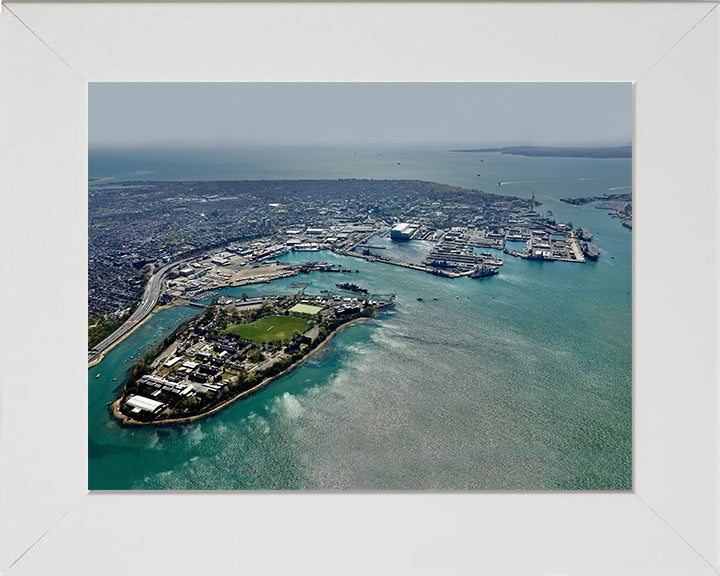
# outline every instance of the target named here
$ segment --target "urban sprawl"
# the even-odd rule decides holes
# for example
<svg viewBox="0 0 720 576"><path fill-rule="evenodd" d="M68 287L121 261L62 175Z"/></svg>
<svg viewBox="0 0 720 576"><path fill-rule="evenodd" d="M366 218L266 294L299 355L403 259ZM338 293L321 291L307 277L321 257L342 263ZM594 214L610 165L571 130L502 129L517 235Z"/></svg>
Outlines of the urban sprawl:
<svg viewBox="0 0 720 576"><path fill-rule="evenodd" d="M305 294L303 281L294 297L270 295L257 299L223 297L202 305L217 289L269 281L314 271L352 273L354 269L326 264L311 254L326 249L338 254L412 268L439 276L480 278L497 274L503 255L527 259L581 263L600 256L589 230L555 220L551 211L542 212L534 198L520 198L414 180L347 180L168 182L93 182L89 189L89 361L94 361L146 317L158 305L191 304L205 308L205 313L168 339L162 349L136 370L113 408L116 416L127 422L175 420L212 412L296 364L341 325L392 304L392 295L373 295L351 282L339 282L337 293ZM398 262L385 255L384 247L371 243L379 236L399 242L421 239L435 243L421 263ZM630 227L630 194L587 199L615 209L617 217ZM289 251L309 253L302 264L281 263L276 259ZM257 323L279 337L266 341L252 331Z"/></svg>

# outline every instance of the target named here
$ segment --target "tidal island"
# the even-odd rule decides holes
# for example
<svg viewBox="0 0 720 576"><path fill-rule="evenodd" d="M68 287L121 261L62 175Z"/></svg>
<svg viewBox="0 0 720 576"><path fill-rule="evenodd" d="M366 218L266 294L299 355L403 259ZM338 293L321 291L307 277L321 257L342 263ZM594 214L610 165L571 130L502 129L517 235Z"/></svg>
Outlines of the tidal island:
<svg viewBox="0 0 720 576"><path fill-rule="evenodd" d="M216 299L194 318L180 326L156 349L135 365L117 400L112 405L113 415L125 425L176 424L190 422L213 414L239 399L259 390L278 377L292 370L323 345L341 328L353 322L373 317L379 310L393 305L393 295L366 295L351 297L325 292L319 295L308 295L301 291L293 296L271 295L253 299L245 298L223 297Z"/></svg>

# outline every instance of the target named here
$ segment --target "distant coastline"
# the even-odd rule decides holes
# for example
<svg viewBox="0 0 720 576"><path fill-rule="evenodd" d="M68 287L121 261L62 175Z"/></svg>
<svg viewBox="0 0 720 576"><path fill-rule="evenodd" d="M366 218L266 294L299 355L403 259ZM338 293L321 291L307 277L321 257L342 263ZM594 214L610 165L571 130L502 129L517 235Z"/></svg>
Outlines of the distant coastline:
<svg viewBox="0 0 720 576"><path fill-rule="evenodd" d="M498 152L503 154L538 157L561 157L584 158L632 158L632 146L628 146L606 147L554 147L532 146L517 146L494 148L468 149L455 149L449 151L451 152L481 153Z"/></svg>

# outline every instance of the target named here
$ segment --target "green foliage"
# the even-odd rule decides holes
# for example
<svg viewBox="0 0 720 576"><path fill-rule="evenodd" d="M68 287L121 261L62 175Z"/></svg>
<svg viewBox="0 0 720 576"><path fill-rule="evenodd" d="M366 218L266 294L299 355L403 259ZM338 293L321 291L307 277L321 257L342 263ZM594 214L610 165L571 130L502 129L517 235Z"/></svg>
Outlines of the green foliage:
<svg viewBox="0 0 720 576"><path fill-rule="evenodd" d="M353 319L373 316L377 308L369 308L353 315L337 318L316 316L320 336L310 344L304 344L293 350L286 350L286 355L262 371L255 370L248 373L235 366L214 376L211 380L215 382L225 381L225 385L218 391L208 391L205 395L185 396L162 392L154 398L169 405L169 410L161 415L152 415L145 412L135 413L121 402L120 410L132 419L143 421L160 420L169 418L191 416L204 413L240 394L253 388L264 379L275 377L302 359L313 349L327 339L332 331ZM267 358L264 350L281 350L286 340L292 340L309 328L306 317L271 315L265 309L239 315L223 313L217 314L218 326L223 328L222 332L243 339L253 341L249 336L253 336L257 345L252 345L248 360L256 364L264 362ZM212 322L216 316L217 308L208 308L204 312L184 324L167 337L161 347L151 350L132 366L129 379L123 387L123 399L132 394L150 396L156 389L139 383L142 376L150 372L152 363L168 346L182 338L196 342L200 338L188 331L194 326Z"/></svg>
<svg viewBox="0 0 720 576"><path fill-rule="evenodd" d="M374 307L369 307L364 309L364 310L360 312L360 316L365 317L369 317L367 318L374 316L375 313L377 309Z"/></svg>
<svg viewBox="0 0 720 576"><path fill-rule="evenodd" d="M282 344L289 341L296 336L306 331L308 327L303 318L291 316L282 316L268 315L257 319L252 322L235 324L227 328L224 333L228 334L233 334L243 339L260 344L278 342Z"/></svg>
<svg viewBox="0 0 720 576"><path fill-rule="evenodd" d="M264 361L267 357L263 354L262 350L259 349L254 351L248 356L248 360L254 363L258 363Z"/></svg>
<svg viewBox="0 0 720 576"><path fill-rule="evenodd" d="M243 390L247 390L255 386L261 379L257 373L253 371L253 373L248 374L246 378L241 382L241 387Z"/></svg>
<svg viewBox="0 0 720 576"><path fill-rule="evenodd" d="M130 313L128 313L117 319L108 319L101 315L89 318L88 323L88 349L92 348L111 334L125 322L130 315Z"/></svg>
<svg viewBox="0 0 720 576"><path fill-rule="evenodd" d="M178 403L176 407L177 411L186 413L192 411L200 405L201 403L200 399L196 396L184 396Z"/></svg>

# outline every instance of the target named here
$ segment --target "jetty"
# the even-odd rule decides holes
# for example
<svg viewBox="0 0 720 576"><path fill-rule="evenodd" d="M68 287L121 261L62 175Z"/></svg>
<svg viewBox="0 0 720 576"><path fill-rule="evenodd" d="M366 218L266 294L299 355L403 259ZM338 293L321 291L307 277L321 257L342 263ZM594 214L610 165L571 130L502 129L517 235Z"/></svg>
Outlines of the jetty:
<svg viewBox="0 0 720 576"><path fill-rule="evenodd" d="M346 250L337 249L333 251L340 255L349 256L366 260L372 262L378 262L415 270L437 275L437 268L423 264L413 264L389 259L374 255L369 255ZM460 277L467 275L472 271L470 270L461 273L453 272L449 272L443 275L450 278Z"/></svg>

